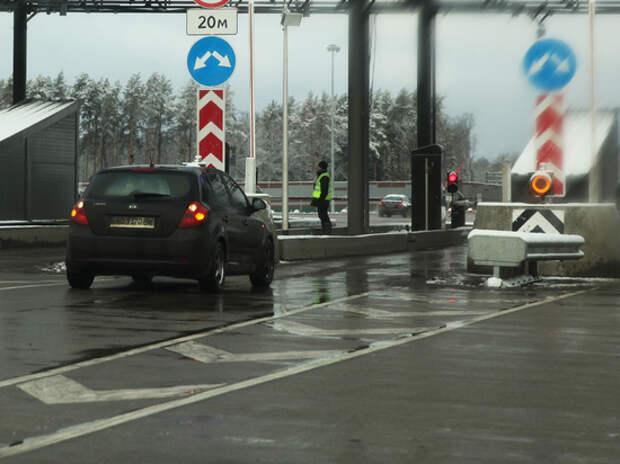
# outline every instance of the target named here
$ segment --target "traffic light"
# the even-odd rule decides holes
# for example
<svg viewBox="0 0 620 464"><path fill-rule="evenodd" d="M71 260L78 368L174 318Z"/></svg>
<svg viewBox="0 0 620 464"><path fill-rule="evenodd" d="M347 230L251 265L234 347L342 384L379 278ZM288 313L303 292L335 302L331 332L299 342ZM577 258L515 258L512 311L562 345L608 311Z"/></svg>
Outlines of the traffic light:
<svg viewBox="0 0 620 464"><path fill-rule="evenodd" d="M453 171L449 171L447 175L447 184L446 188L447 192L452 193L454 193L458 191L458 176L457 172Z"/></svg>
<svg viewBox="0 0 620 464"><path fill-rule="evenodd" d="M538 197L542 197L548 194L551 190L552 184L553 184L551 176L547 173L543 171L537 171L531 176L529 184L531 192Z"/></svg>

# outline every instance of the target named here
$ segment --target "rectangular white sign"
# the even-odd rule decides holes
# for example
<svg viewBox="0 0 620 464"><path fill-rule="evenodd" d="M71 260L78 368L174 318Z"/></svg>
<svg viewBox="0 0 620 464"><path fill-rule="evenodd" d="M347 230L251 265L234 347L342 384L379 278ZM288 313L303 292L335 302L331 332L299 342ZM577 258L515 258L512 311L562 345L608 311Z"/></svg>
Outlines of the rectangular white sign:
<svg viewBox="0 0 620 464"><path fill-rule="evenodd" d="M186 14L187 24L187 35L232 35L237 34L237 9L233 8L217 9L210 10L203 8L197 9L188 9Z"/></svg>

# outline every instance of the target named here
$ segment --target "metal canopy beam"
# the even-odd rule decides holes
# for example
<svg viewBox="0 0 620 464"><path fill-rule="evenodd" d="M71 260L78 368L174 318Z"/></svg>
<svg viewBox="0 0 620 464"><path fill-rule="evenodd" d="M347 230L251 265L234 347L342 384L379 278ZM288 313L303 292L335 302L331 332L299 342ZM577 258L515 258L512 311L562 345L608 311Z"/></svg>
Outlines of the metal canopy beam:
<svg viewBox="0 0 620 464"><path fill-rule="evenodd" d="M95 12L106 13L184 13L188 9L199 7L191 0L32 0L27 2L28 13L91 13ZM523 14L536 18L543 18L551 14L588 13L588 2L575 0L444 0L436 3L438 10L443 13L453 12L458 13L509 13L515 15ZM366 0L290 0L288 3L290 12L299 12L305 15L316 14L329 14L348 13L358 1L366 4ZM369 7L369 14L387 13L399 13L416 9L423 4L425 0L375 0ZM282 14L282 2L268 0L255 0L255 13ZM597 0L596 5L596 14L620 14L620 0ZM14 11L21 0L0 0L0 11ZM237 8L242 13L247 13L249 0L232 0L228 6Z"/></svg>

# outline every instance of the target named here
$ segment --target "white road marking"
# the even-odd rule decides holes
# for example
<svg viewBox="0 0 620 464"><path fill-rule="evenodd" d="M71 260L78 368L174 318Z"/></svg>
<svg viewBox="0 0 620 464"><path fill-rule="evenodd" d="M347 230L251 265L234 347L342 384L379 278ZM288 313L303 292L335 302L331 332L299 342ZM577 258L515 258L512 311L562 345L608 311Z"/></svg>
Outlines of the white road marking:
<svg viewBox="0 0 620 464"><path fill-rule="evenodd" d="M377 342L368 347L351 352L347 352L335 357L315 360L265 375L217 388L185 398L175 400L104 419L98 420L69 427L50 434L28 438L16 445L0 448L0 458L20 454L90 434L170 410L207 400L219 396L281 379L373 353L463 328L480 322L510 314L527 309L596 290L595 288L547 298L510 309L497 311L487 315L483 315L472 319L456 327L446 327L411 336L388 341Z"/></svg>
<svg viewBox="0 0 620 464"><path fill-rule="evenodd" d="M369 292L359 294L345 297L328 302L312 305L289 311L285 313L272 316L268 316L238 323L219 328L206 330L195 334L155 343L124 351L116 354L92 359L64 366L33 374L30 374L0 381L0 388L14 385L59 374L63 374L69 372L79 369L147 352L158 349L164 348L184 342L198 339L217 334L228 332L249 326L260 324L269 321L327 306L368 296Z"/></svg>
<svg viewBox="0 0 620 464"><path fill-rule="evenodd" d="M222 386L223 384L186 385L160 388L126 389L94 391L75 381L61 375L54 376L18 385L21 390L47 404L63 404L110 401L119 401L144 399L167 398L174 396L185 396Z"/></svg>
<svg viewBox="0 0 620 464"><path fill-rule="evenodd" d="M288 332L296 335L321 337L322 336L342 336L365 335L383 335L408 334L417 333L432 329L428 327L417 327L413 328L409 327L393 328L348 329L321 329L312 326L291 321L278 320L267 324L275 330Z"/></svg>
<svg viewBox="0 0 620 464"><path fill-rule="evenodd" d="M363 315L372 318L380 319L389 318L416 317L440 317L465 316L489 314L492 311L457 311L434 311L418 312L412 311L400 312L396 312L385 310L380 310L372 308L362 308L351 305L339 305L330 308L330 310L355 313Z"/></svg>
<svg viewBox="0 0 620 464"><path fill-rule="evenodd" d="M241 353L237 354L225 351L200 343L191 341L165 348L168 350L182 355L188 358L204 363L239 362L253 362L270 361L291 360L314 359L323 357L332 356L342 353L342 350L293 351L275 352L251 353Z"/></svg>
<svg viewBox="0 0 620 464"><path fill-rule="evenodd" d="M7 280L5 281L0 281L0 285L11 284L29 284L33 282L30 280ZM38 283L44 283L59 282L59 280L53 280L49 281L41 281Z"/></svg>
<svg viewBox="0 0 620 464"><path fill-rule="evenodd" d="M0 291L5 291L22 289L35 288L43 287L62 286L66 286L69 284L66 282L58 282L56 283L41 284L21 285L8 287L4 287L0 288Z"/></svg>
<svg viewBox="0 0 620 464"><path fill-rule="evenodd" d="M1 287L0 292L3 291L15 290L24 289L44 287L61 286L69 286L68 282L65 280L60 281L57 280L53 281L47 281L41 282L34 284L20 285L16 285L8 287ZM96 282L103 282L112 280L116 279L106 278L108 279L97 279ZM0 282L1 283L13 283L11 284L20 283L27 283L28 281L24 282L20 282L16 281L12 282L10 281Z"/></svg>

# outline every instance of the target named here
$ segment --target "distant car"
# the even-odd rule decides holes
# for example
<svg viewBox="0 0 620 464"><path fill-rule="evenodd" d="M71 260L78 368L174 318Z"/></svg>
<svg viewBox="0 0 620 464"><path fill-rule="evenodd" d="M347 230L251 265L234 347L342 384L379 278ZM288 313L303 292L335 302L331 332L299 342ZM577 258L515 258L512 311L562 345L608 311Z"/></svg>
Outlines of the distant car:
<svg viewBox="0 0 620 464"><path fill-rule="evenodd" d="M394 214L398 214L405 217L411 214L411 203L409 199L406 195L396 194L389 194L382 199L379 204L379 216L390 216Z"/></svg>
<svg viewBox="0 0 620 464"><path fill-rule="evenodd" d="M269 286L272 281L276 262L275 255L276 233L265 211L267 205L262 198L254 198L250 204L244 192L231 177L219 170L184 166L129 166L102 170L92 178L82 198L72 209L66 256L67 280L73 288L88 289L97 275L130 275L139 285L147 285L155 275L197 279L204 291L218 292L223 286L227 274L248 274L253 286Z"/></svg>

